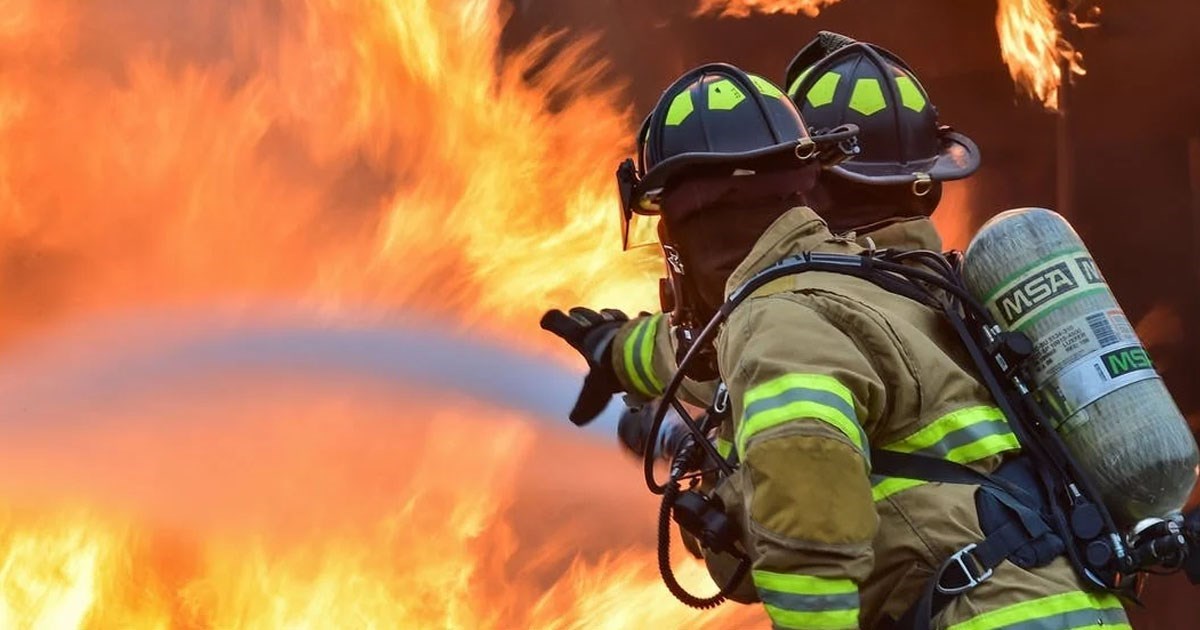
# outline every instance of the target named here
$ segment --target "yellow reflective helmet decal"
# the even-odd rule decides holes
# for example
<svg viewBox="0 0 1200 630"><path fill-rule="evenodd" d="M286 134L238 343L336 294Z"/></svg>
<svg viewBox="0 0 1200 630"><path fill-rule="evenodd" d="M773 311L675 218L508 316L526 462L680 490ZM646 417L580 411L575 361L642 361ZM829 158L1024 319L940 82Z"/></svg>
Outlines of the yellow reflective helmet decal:
<svg viewBox="0 0 1200 630"><path fill-rule="evenodd" d="M907 76L900 76L896 78L896 82L901 98L903 106L915 112L919 113L923 111L927 102L920 89L914 80Z"/></svg>
<svg viewBox="0 0 1200 630"><path fill-rule="evenodd" d="M811 73L813 66L811 66L804 70L791 84L788 88L788 95L791 97L795 97L798 91L800 85L807 76Z"/></svg>
<svg viewBox="0 0 1200 630"><path fill-rule="evenodd" d="M694 106L690 90L686 90L676 95L669 106L666 116L665 123L666 126L676 126L682 123L694 110Z"/></svg>
<svg viewBox="0 0 1200 630"><path fill-rule="evenodd" d="M828 72L818 79L805 97L812 107L820 107L828 104L833 101L836 90L841 78L840 74L833 72Z"/></svg>
<svg viewBox="0 0 1200 630"><path fill-rule="evenodd" d="M751 74L749 76L751 81L762 95L783 99L784 95L782 91L773 84L760 76Z"/></svg>
<svg viewBox="0 0 1200 630"><path fill-rule="evenodd" d="M728 79L720 79L709 84L707 91L707 107L711 110L731 110L738 106L747 97L733 82Z"/></svg>
<svg viewBox="0 0 1200 630"><path fill-rule="evenodd" d="M873 78L863 78L856 81L849 104L849 108L866 116L870 116L885 109L887 105L879 81Z"/></svg>

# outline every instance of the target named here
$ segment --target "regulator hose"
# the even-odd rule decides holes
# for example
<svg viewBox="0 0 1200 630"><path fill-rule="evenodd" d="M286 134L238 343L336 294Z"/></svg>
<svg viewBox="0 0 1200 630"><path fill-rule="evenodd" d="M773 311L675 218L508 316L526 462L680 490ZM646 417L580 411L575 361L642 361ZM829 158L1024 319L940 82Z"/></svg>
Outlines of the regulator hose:
<svg viewBox="0 0 1200 630"><path fill-rule="evenodd" d="M700 610L710 609L718 606L727 600L728 596L744 578L750 567L750 559L742 556L737 567L727 583L721 586L717 594L707 597L698 597L690 593L678 582L671 566L670 557L670 514L680 491L678 483L672 480L665 487L659 515L658 530L658 566L664 585L679 601L689 607Z"/></svg>

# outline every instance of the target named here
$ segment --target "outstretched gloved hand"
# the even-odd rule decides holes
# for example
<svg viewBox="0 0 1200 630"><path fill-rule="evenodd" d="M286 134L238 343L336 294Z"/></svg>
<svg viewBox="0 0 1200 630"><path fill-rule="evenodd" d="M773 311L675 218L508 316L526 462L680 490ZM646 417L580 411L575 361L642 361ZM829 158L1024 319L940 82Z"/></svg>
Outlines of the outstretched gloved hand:
<svg viewBox="0 0 1200 630"><path fill-rule="evenodd" d="M581 426L590 422L603 411L613 395L624 390L612 365L611 356L613 339L621 325L630 319L623 312L613 309L604 309L599 312L576 306L565 313L559 310L548 311L542 318L540 324L542 328L560 337L580 353L588 363L589 372L569 417L574 424Z"/></svg>

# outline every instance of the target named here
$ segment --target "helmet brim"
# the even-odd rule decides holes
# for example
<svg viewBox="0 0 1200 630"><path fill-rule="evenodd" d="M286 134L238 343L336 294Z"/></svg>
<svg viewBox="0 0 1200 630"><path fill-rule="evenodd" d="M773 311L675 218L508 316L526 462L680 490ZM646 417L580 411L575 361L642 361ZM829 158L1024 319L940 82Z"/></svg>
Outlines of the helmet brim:
<svg viewBox="0 0 1200 630"><path fill-rule="evenodd" d="M845 125L826 133L819 134L796 141L792 141L741 153L683 153L664 160L655 166L637 185L638 197L657 195L673 179L685 172L693 172L718 168L741 169L757 171L803 165L820 160L827 160L831 150L838 155L833 161L839 160L843 150L836 147L858 135L858 128L854 125Z"/></svg>
<svg viewBox="0 0 1200 630"><path fill-rule="evenodd" d="M904 184L927 180L938 182L964 179L978 170L981 162L980 150L968 136L948 130L939 133L940 150L936 157L903 165L892 163L878 163L850 160L831 168L833 174L848 180L868 185L881 185Z"/></svg>

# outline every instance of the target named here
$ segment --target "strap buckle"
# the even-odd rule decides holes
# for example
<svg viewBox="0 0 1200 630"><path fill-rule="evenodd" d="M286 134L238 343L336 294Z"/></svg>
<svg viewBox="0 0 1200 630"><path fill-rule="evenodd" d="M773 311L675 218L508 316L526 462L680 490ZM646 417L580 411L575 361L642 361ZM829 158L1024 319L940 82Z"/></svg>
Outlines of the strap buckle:
<svg viewBox="0 0 1200 630"><path fill-rule="evenodd" d="M972 589L991 578L994 572L992 568L985 568L971 552L977 548L977 544L971 543L954 553L948 560L935 585L938 592L948 595L957 595ZM943 580L948 570L956 565L962 572L964 582L957 585L947 586L943 585ZM981 568L977 576L973 566Z"/></svg>

